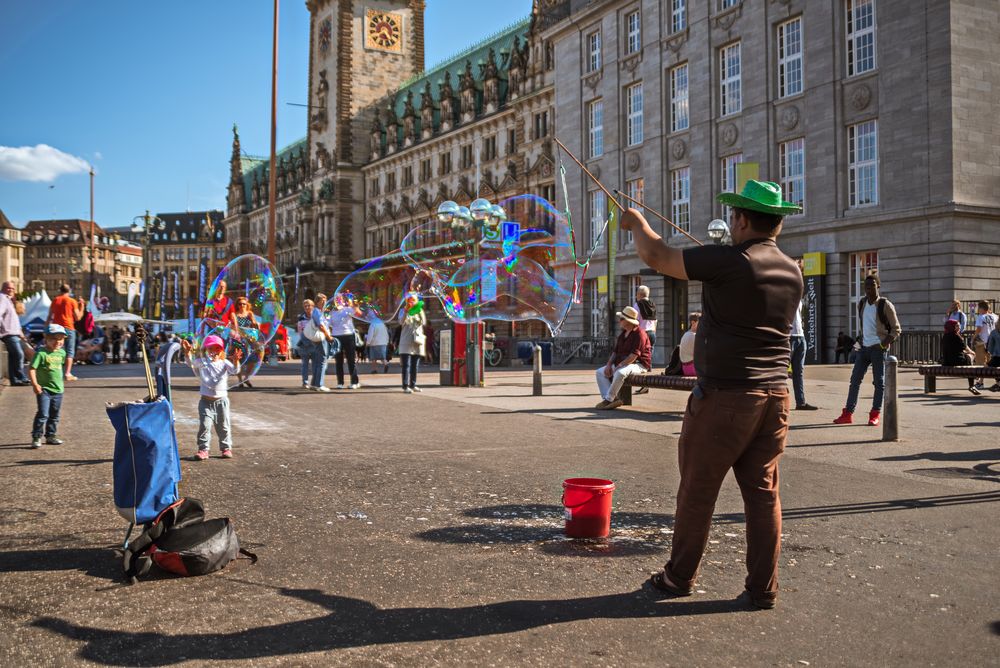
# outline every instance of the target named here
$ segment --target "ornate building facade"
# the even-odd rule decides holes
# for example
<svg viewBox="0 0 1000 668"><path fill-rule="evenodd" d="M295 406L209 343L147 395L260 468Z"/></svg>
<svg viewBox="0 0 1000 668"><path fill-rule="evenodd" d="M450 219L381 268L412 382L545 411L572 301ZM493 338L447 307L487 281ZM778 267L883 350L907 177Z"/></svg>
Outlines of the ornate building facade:
<svg viewBox="0 0 1000 668"><path fill-rule="evenodd" d="M425 222L440 202L450 199L467 206L478 194L494 201L529 191L552 200L555 195L553 144L553 51L541 37L542 31L569 13L568 0L535 1L532 15L427 71L423 71L423 1L399 0L377 2L310 0L310 120L306 137L278 152L277 259L289 296L297 269L303 296L334 290L341 279L367 259L394 250L409 229ZM254 252L265 255L268 194L268 160L244 155L234 127L226 224L228 253Z"/></svg>
<svg viewBox="0 0 1000 668"><path fill-rule="evenodd" d="M61 283L68 283L78 296L89 297L89 286L91 282L91 264L93 263L93 275L100 294L104 296L115 295L115 252L118 242L114 237L95 223L78 219L28 221L22 233L22 237L26 245L24 259L25 289L43 288L51 294L56 294Z"/></svg>
<svg viewBox="0 0 1000 668"><path fill-rule="evenodd" d="M24 253L25 245L22 239L22 231L11 223L4 213L0 210L0 282L12 282L16 291L20 292L25 289L24 272Z"/></svg>

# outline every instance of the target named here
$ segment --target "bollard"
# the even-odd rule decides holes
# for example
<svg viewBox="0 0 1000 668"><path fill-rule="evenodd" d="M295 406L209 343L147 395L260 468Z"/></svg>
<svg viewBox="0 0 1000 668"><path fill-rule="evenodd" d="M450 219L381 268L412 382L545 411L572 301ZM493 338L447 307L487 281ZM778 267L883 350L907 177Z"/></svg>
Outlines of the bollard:
<svg viewBox="0 0 1000 668"><path fill-rule="evenodd" d="M540 345L536 345L533 349L533 396L542 396L542 349Z"/></svg>
<svg viewBox="0 0 1000 668"><path fill-rule="evenodd" d="M885 358L884 401L882 415L882 441L899 441L899 415L898 394L897 373L898 361L895 356L889 355Z"/></svg>

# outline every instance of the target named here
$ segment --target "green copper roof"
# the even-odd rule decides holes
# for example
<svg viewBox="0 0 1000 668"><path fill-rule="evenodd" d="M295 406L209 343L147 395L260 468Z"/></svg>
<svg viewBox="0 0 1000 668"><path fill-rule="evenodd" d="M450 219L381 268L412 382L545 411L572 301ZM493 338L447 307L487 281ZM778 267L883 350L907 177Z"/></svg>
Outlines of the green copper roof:
<svg viewBox="0 0 1000 668"><path fill-rule="evenodd" d="M403 116L407 94L412 91L414 108L419 116L421 104L421 97L427 82L431 82L431 90L436 106L440 95L439 85L444 82L446 73L450 73L450 83L456 94L460 91L460 83L467 61L471 63L477 90L481 95L482 85L482 73L489 56L490 48L494 50L495 63L501 75L500 88L500 100L506 99L506 72L509 66L510 55L515 38L519 39L519 46L523 48L531 22L529 16L491 35L441 63L403 83L395 94L394 108L401 125ZM385 120L385 107L381 109L383 123ZM439 120L435 111L435 126Z"/></svg>
<svg viewBox="0 0 1000 668"><path fill-rule="evenodd" d="M260 183L267 183L269 176L268 170L269 164L269 157L264 157L244 155L241 159L241 171L243 179L245 201L249 207L251 200L252 188L255 176ZM280 164L284 160L307 160L307 138L303 137L279 150L276 155L276 162Z"/></svg>

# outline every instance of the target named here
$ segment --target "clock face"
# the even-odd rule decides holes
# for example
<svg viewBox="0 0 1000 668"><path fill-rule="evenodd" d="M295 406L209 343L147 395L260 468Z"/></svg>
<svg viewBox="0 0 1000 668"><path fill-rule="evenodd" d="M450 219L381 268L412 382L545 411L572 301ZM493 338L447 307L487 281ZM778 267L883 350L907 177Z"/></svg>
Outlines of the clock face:
<svg viewBox="0 0 1000 668"><path fill-rule="evenodd" d="M366 15L366 21L365 36L366 48L397 52L401 50L402 25L402 16L380 10L368 9Z"/></svg>
<svg viewBox="0 0 1000 668"><path fill-rule="evenodd" d="M326 54L329 50L331 42L332 30L331 19L328 18L322 22L319 31L319 46L321 53Z"/></svg>

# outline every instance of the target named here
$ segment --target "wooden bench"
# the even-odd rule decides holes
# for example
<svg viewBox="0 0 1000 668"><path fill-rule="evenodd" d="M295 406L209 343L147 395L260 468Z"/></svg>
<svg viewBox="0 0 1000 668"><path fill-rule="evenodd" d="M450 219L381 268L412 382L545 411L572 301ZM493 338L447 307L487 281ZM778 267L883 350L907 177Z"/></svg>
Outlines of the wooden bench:
<svg viewBox="0 0 1000 668"><path fill-rule="evenodd" d="M974 378L992 378L1000 380L1000 367L978 366L954 366L932 365L923 365L918 367L919 374L924 377L924 393L936 393L936 378L940 376L945 377Z"/></svg>
<svg viewBox="0 0 1000 668"><path fill-rule="evenodd" d="M632 387L643 387L659 389L691 391L697 383L697 378L692 376L663 375L662 373L633 374L626 377L619 396L625 406L632 405Z"/></svg>

